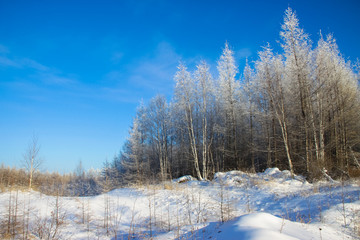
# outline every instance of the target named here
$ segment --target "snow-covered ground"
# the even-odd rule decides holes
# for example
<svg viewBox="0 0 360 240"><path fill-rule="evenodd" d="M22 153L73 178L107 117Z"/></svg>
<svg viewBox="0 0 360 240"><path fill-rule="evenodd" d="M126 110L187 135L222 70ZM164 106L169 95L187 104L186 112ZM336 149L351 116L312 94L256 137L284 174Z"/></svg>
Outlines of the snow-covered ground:
<svg viewBox="0 0 360 240"><path fill-rule="evenodd" d="M30 229L32 239L49 236L59 239L205 239L347 239L358 239L360 235L360 184L354 181L343 184L336 182L321 182L310 184L301 175L291 179L288 171L280 171L275 168L256 174L250 174L239 171L233 171L225 173L217 173L211 182L197 181L189 176L159 185L154 185L138 188L126 188L114 190L106 194L93 197L65 197L59 198L35 192L7 192L0 194L0 214L2 227L9 227L9 213L16 216L18 224L16 231L22 236L26 235L24 229Z"/></svg>

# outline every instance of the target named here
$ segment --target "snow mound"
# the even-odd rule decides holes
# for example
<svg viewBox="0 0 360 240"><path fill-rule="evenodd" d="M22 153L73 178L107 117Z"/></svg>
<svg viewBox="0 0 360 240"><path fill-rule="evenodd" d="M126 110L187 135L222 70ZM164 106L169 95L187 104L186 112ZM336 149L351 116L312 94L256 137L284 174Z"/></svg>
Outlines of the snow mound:
<svg viewBox="0 0 360 240"><path fill-rule="evenodd" d="M278 183L282 183L290 185L298 185L307 184L305 177L298 175L294 175L293 179L289 170L285 170L281 171L277 168L268 168L262 173L258 173L258 176L261 176L264 180L269 181L274 181Z"/></svg>
<svg viewBox="0 0 360 240"><path fill-rule="evenodd" d="M240 184L246 181L248 181L249 177L250 176L246 173L241 171L239 171L233 170L235 171L223 172L219 172L215 173L214 177L214 181L217 182L219 182L228 185L235 185Z"/></svg>
<svg viewBox="0 0 360 240"><path fill-rule="evenodd" d="M218 239L225 239L229 240L234 239L250 239L262 240L275 239L280 240L303 239L312 239L314 235L310 232L303 226L299 223L289 221L272 215L267 213L255 213L241 216L234 220L226 223L219 229Z"/></svg>
<svg viewBox="0 0 360 240"><path fill-rule="evenodd" d="M291 179L291 172L287 170L280 171L278 168L269 168L265 170L261 175L266 178L270 178L277 179L286 180Z"/></svg>
<svg viewBox="0 0 360 240"><path fill-rule="evenodd" d="M175 183L184 183L192 181L194 181L198 180L190 175L186 175L179 178L171 180Z"/></svg>
<svg viewBox="0 0 360 240"><path fill-rule="evenodd" d="M277 174L281 172L278 168L269 168L265 170L263 174L266 175L272 175Z"/></svg>
<svg viewBox="0 0 360 240"><path fill-rule="evenodd" d="M219 172L214 175L214 181L218 183L224 184L228 186L255 185L262 188L265 184L273 183L279 186L281 185L286 186L300 186L308 184L305 177L296 175L292 178L290 171L286 170L281 171L277 168L268 168L262 173L246 173L241 171Z"/></svg>

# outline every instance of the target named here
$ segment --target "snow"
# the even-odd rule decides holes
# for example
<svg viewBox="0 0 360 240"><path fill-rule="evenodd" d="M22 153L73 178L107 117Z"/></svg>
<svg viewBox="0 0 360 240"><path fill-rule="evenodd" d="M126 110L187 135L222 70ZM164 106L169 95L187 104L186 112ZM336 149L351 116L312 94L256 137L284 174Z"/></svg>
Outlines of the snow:
<svg viewBox="0 0 360 240"><path fill-rule="evenodd" d="M179 178L172 180L172 182L177 183L183 183L196 180L196 178L195 178L190 175L186 175L184 176L183 176Z"/></svg>
<svg viewBox="0 0 360 240"><path fill-rule="evenodd" d="M59 239L183 239L330 239L358 239L360 235L360 184L355 181L343 183L333 182L324 182L310 183L300 176L291 177L289 172L273 168L261 173L247 173L240 171L232 171L224 173L216 173L213 181L197 181L194 177L188 176L157 185L117 189L102 195L90 197L64 197L48 196L35 191L8 191L0 194L0 216L2 225L9 211L9 200L15 201L17 195L17 202L10 205L18 212L18 219L25 219L28 215L33 239L40 239L36 226L43 226L42 230L54 231L52 223L55 211L63 221L56 233Z"/></svg>

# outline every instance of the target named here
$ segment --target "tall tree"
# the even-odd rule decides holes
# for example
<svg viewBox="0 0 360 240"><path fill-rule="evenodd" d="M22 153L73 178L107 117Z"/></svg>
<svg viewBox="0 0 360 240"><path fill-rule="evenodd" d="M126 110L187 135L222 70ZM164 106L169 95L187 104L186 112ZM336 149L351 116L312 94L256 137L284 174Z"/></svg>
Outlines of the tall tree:
<svg viewBox="0 0 360 240"><path fill-rule="evenodd" d="M196 88L198 91L197 95L199 96L197 101L198 101L200 112L201 127L202 131L201 135L202 155L202 175L204 179L208 179L209 171L208 167L209 163L209 153L211 142L211 137L209 133L210 126L208 121L210 117L213 101L213 81L212 77L210 73L208 64L203 60L198 66L197 64L197 69L195 72L195 78L197 82L197 86Z"/></svg>
<svg viewBox="0 0 360 240"><path fill-rule="evenodd" d="M313 145L318 159L319 151L318 140L314 123L315 118L314 116L311 88L312 84L310 76L311 68L311 42L308 36L299 25L299 21L294 11L289 7L285 12L284 22L280 34L283 42L282 47L284 51L285 61L285 68L286 66L285 74L288 84L292 86L293 94L298 100L293 102L295 109L299 109L298 115L303 125L298 127L303 130L299 133L304 135L305 143L305 150L306 168L308 172L312 156L312 147ZM298 154L301 160L303 157L301 146L300 143Z"/></svg>
<svg viewBox="0 0 360 240"><path fill-rule="evenodd" d="M158 95L150 101L149 106L147 112L147 127L149 134L150 144L153 144L152 148L159 163L161 179L164 181L171 178L171 171L169 158L170 136L171 123L170 120L170 113L168 105L164 96Z"/></svg>
<svg viewBox="0 0 360 240"><path fill-rule="evenodd" d="M176 84L175 89L175 96L178 106L182 111L188 134L190 147L191 149L191 154L193 159L195 172L198 178L201 180L203 179L200 169L199 159L197 147L197 141L195 133L195 117L194 113L195 109L195 85L196 87L194 80L183 64L180 64L177 72L175 75L175 80Z"/></svg>
<svg viewBox="0 0 360 240"><path fill-rule="evenodd" d="M263 94L268 98L268 102L270 103L275 115L281 130L282 139L284 146L289 168L292 176L294 176L293 160L290 146L289 111L289 101L288 95L289 90L286 86L286 83L283 78L284 66L282 61L281 56L274 56L272 50L269 46L265 47L263 51L259 53L259 59L256 63L257 75L258 81L260 81L263 88Z"/></svg>
<svg viewBox="0 0 360 240"><path fill-rule="evenodd" d="M236 65L234 56L234 52L230 49L227 43L226 43L222 54L219 59L217 68L219 75L219 85L217 97L221 110L221 115L223 118L223 124L219 123L222 127L225 141L224 146L224 156L227 160L224 165L230 169L238 168L240 164L239 159L238 151L237 120L239 111L238 107L239 99L238 95L240 86L239 85L235 78L238 72Z"/></svg>
<svg viewBox="0 0 360 240"><path fill-rule="evenodd" d="M254 99L254 90L253 81L254 75L253 71L248 63L248 60L246 60L246 64L244 69L243 78L243 86L242 88L244 92L248 102L247 107L248 115L249 133L249 139L248 144L250 149L249 149L251 164L251 171L254 172L256 171L255 163L255 159L254 138L254 104L255 106Z"/></svg>

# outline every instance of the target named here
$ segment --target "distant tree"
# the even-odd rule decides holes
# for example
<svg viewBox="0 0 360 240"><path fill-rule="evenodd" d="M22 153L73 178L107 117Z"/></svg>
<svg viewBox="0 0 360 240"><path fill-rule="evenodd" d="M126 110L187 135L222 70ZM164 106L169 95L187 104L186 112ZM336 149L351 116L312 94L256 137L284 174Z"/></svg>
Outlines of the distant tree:
<svg viewBox="0 0 360 240"><path fill-rule="evenodd" d="M24 154L23 156L24 160L23 163L29 175L28 184L29 189L31 189L34 175L39 169L42 163L42 161L39 156L40 146L38 142L38 139L36 135L33 135L33 136L28 145L27 149Z"/></svg>

